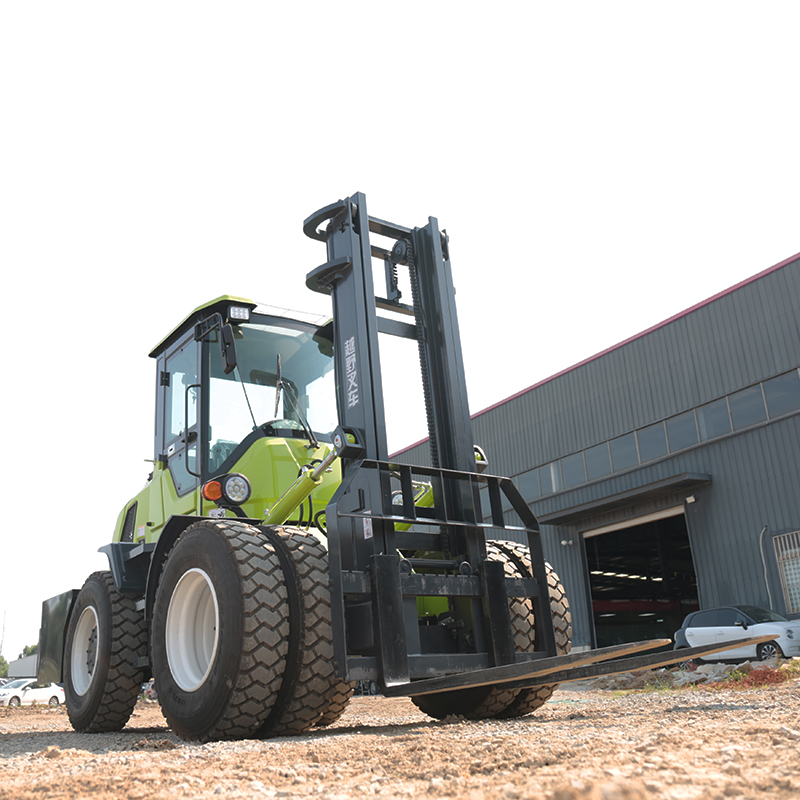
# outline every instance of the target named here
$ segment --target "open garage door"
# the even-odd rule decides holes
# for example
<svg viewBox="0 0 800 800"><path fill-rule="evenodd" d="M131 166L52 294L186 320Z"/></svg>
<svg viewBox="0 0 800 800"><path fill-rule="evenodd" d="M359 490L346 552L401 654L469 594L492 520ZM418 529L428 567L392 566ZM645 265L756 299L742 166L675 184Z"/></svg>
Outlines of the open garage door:
<svg viewBox="0 0 800 800"><path fill-rule="evenodd" d="M600 647L653 638L672 638L686 614L699 608L695 571L683 509L676 508L616 525L589 531L583 533L590 588L596 647Z"/></svg>

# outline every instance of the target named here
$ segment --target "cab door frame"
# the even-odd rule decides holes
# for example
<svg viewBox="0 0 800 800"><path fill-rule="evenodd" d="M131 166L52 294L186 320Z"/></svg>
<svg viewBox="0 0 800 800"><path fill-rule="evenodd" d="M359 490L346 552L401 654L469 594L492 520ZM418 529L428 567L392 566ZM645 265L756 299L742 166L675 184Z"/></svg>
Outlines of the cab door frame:
<svg viewBox="0 0 800 800"><path fill-rule="evenodd" d="M200 440L203 394L201 390L201 343L194 338L194 331L190 330L158 358L157 409L155 439L157 458L166 466L162 474L164 479L163 494L165 518L178 514L198 514L197 490L200 484L201 444Z"/></svg>

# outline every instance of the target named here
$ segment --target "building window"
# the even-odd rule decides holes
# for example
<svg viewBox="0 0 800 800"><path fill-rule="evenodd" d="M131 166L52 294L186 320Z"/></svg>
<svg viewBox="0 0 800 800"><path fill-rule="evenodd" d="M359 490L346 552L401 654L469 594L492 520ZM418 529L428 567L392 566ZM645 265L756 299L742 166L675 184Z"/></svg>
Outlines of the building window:
<svg viewBox="0 0 800 800"><path fill-rule="evenodd" d="M642 463L649 462L667 455L668 452L665 427L663 423L658 423L642 429L637 432L639 452Z"/></svg>
<svg viewBox="0 0 800 800"><path fill-rule="evenodd" d="M785 600L787 613L791 614L800 612L800 531L777 536L773 539Z"/></svg>
<svg viewBox="0 0 800 800"><path fill-rule="evenodd" d="M561 459L561 465L564 488L570 488L585 483L587 479L583 451Z"/></svg>
<svg viewBox="0 0 800 800"><path fill-rule="evenodd" d="M533 469L521 474L517 478L518 488L523 498L528 502L540 497L539 478L539 469Z"/></svg>
<svg viewBox="0 0 800 800"><path fill-rule="evenodd" d="M560 466L558 461L545 465L539 468L539 474L542 496L556 492L562 488L561 479Z"/></svg>
<svg viewBox="0 0 800 800"><path fill-rule="evenodd" d="M618 472L639 465L639 460L636 439L634 433L630 433L610 441L611 458L614 472Z"/></svg>
<svg viewBox="0 0 800 800"><path fill-rule="evenodd" d="M697 415L700 439L705 441L722 436L731 432L731 425L727 402L728 398L724 397L698 408Z"/></svg>
<svg viewBox="0 0 800 800"><path fill-rule="evenodd" d="M737 392L729 396L729 401L733 430L737 431L766 421L767 417L761 384Z"/></svg>
<svg viewBox="0 0 800 800"><path fill-rule="evenodd" d="M800 378L796 369L792 371L764 382L763 386L770 418L772 419L794 411L800 410Z"/></svg>
<svg viewBox="0 0 800 800"><path fill-rule="evenodd" d="M669 419L666 423L670 452L675 452L695 445L699 442L695 415L694 411L689 411Z"/></svg>
<svg viewBox="0 0 800 800"><path fill-rule="evenodd" d="M609 448L607 441L601 444L590 448L585 451L585 458L587 474L589 481L595 480L610 475L612 471Z"/></svg>
<svg viewBox="0 0 800 800"><path fill-rule="evenodd" d="M521 474L517 478L521 494L528 501L621 472L728 434L745 429L800 410L800 370L796 369L789 372L675 416L608 441Z"/></svg>

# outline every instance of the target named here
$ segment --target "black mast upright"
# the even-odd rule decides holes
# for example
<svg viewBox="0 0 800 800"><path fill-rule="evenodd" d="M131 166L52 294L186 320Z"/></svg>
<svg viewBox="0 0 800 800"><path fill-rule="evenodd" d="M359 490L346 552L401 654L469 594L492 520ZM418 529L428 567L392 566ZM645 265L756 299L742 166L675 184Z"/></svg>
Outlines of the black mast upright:
<svg viewBox="0 0 800 800"><path fill-rule="evenodd" d="M527 588L537 612L549 609L545 571L537 522L509 479L481 475L476 461L447 239L434 217L422 228L407 228L368 216L365 196L359 193L320 210L305 221L305 234L326 243L328 261L306 276L310 289L332 295L337 398L340 424L333 442L343 461L343 482L326 510L335 652L342 676L351 679L379 677L386 687L405 683L414 678L514 662L515 656L508 606L507 580L501 562L487 560L485 528L506 528L501 507L503 493L522 520L529 539L536 588ZM378 332L417 341L433 467L412 467L389 463L378 341ZM416 597L447 596L450 610L448 636L421 635ZM432 508L416 508L413 497L420 477L431 483ZM401 303L397 283L397 269L407 267L412 291L412 305ZM386 295L375 296L372 258L385 261ZM539 640L544 654L555 655L553 626L542 624ZM483 524L479 489L484 487L492 523ZM394 241L390 250L370 243L370 232ZM378 309L394 312L408 321L378 315Z"/></svg>

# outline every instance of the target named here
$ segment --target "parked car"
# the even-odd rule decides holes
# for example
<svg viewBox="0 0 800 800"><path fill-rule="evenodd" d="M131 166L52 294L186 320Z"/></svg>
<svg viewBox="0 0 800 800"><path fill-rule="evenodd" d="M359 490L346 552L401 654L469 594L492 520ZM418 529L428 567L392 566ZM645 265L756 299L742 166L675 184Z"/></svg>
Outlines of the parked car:
<svg viewBox="0 0 800 800"><path fill-rule="evenodd" d="M11 681L0 689L0 706L20 707L20 705L45 704L57 706L64 703L65 697L63 688L57 684L53 683L40 684L34 679L17 679Z"/></svg>
<svg viewBox="0 0 800 800"><path fill-rule="evenodd" d="M721 661L751 659L766 660L773 657L787 657L800 656L800 620L790 621L775 612L765 608L747 605L737 605L702 610L691 613L685 619L681 628L674 636L674 649L721 643L747 637L774 634L775 640L760 644L736 648L704 657L699 660Z"/></svg>
<svg viewBox="0 0 800 800"><path fill-rule="evenodd" d="M158 701L157 692L155 686L155 681L151 679L150 681L143 684L142 687L142 694L146 700L153 701Z"/></svg>

